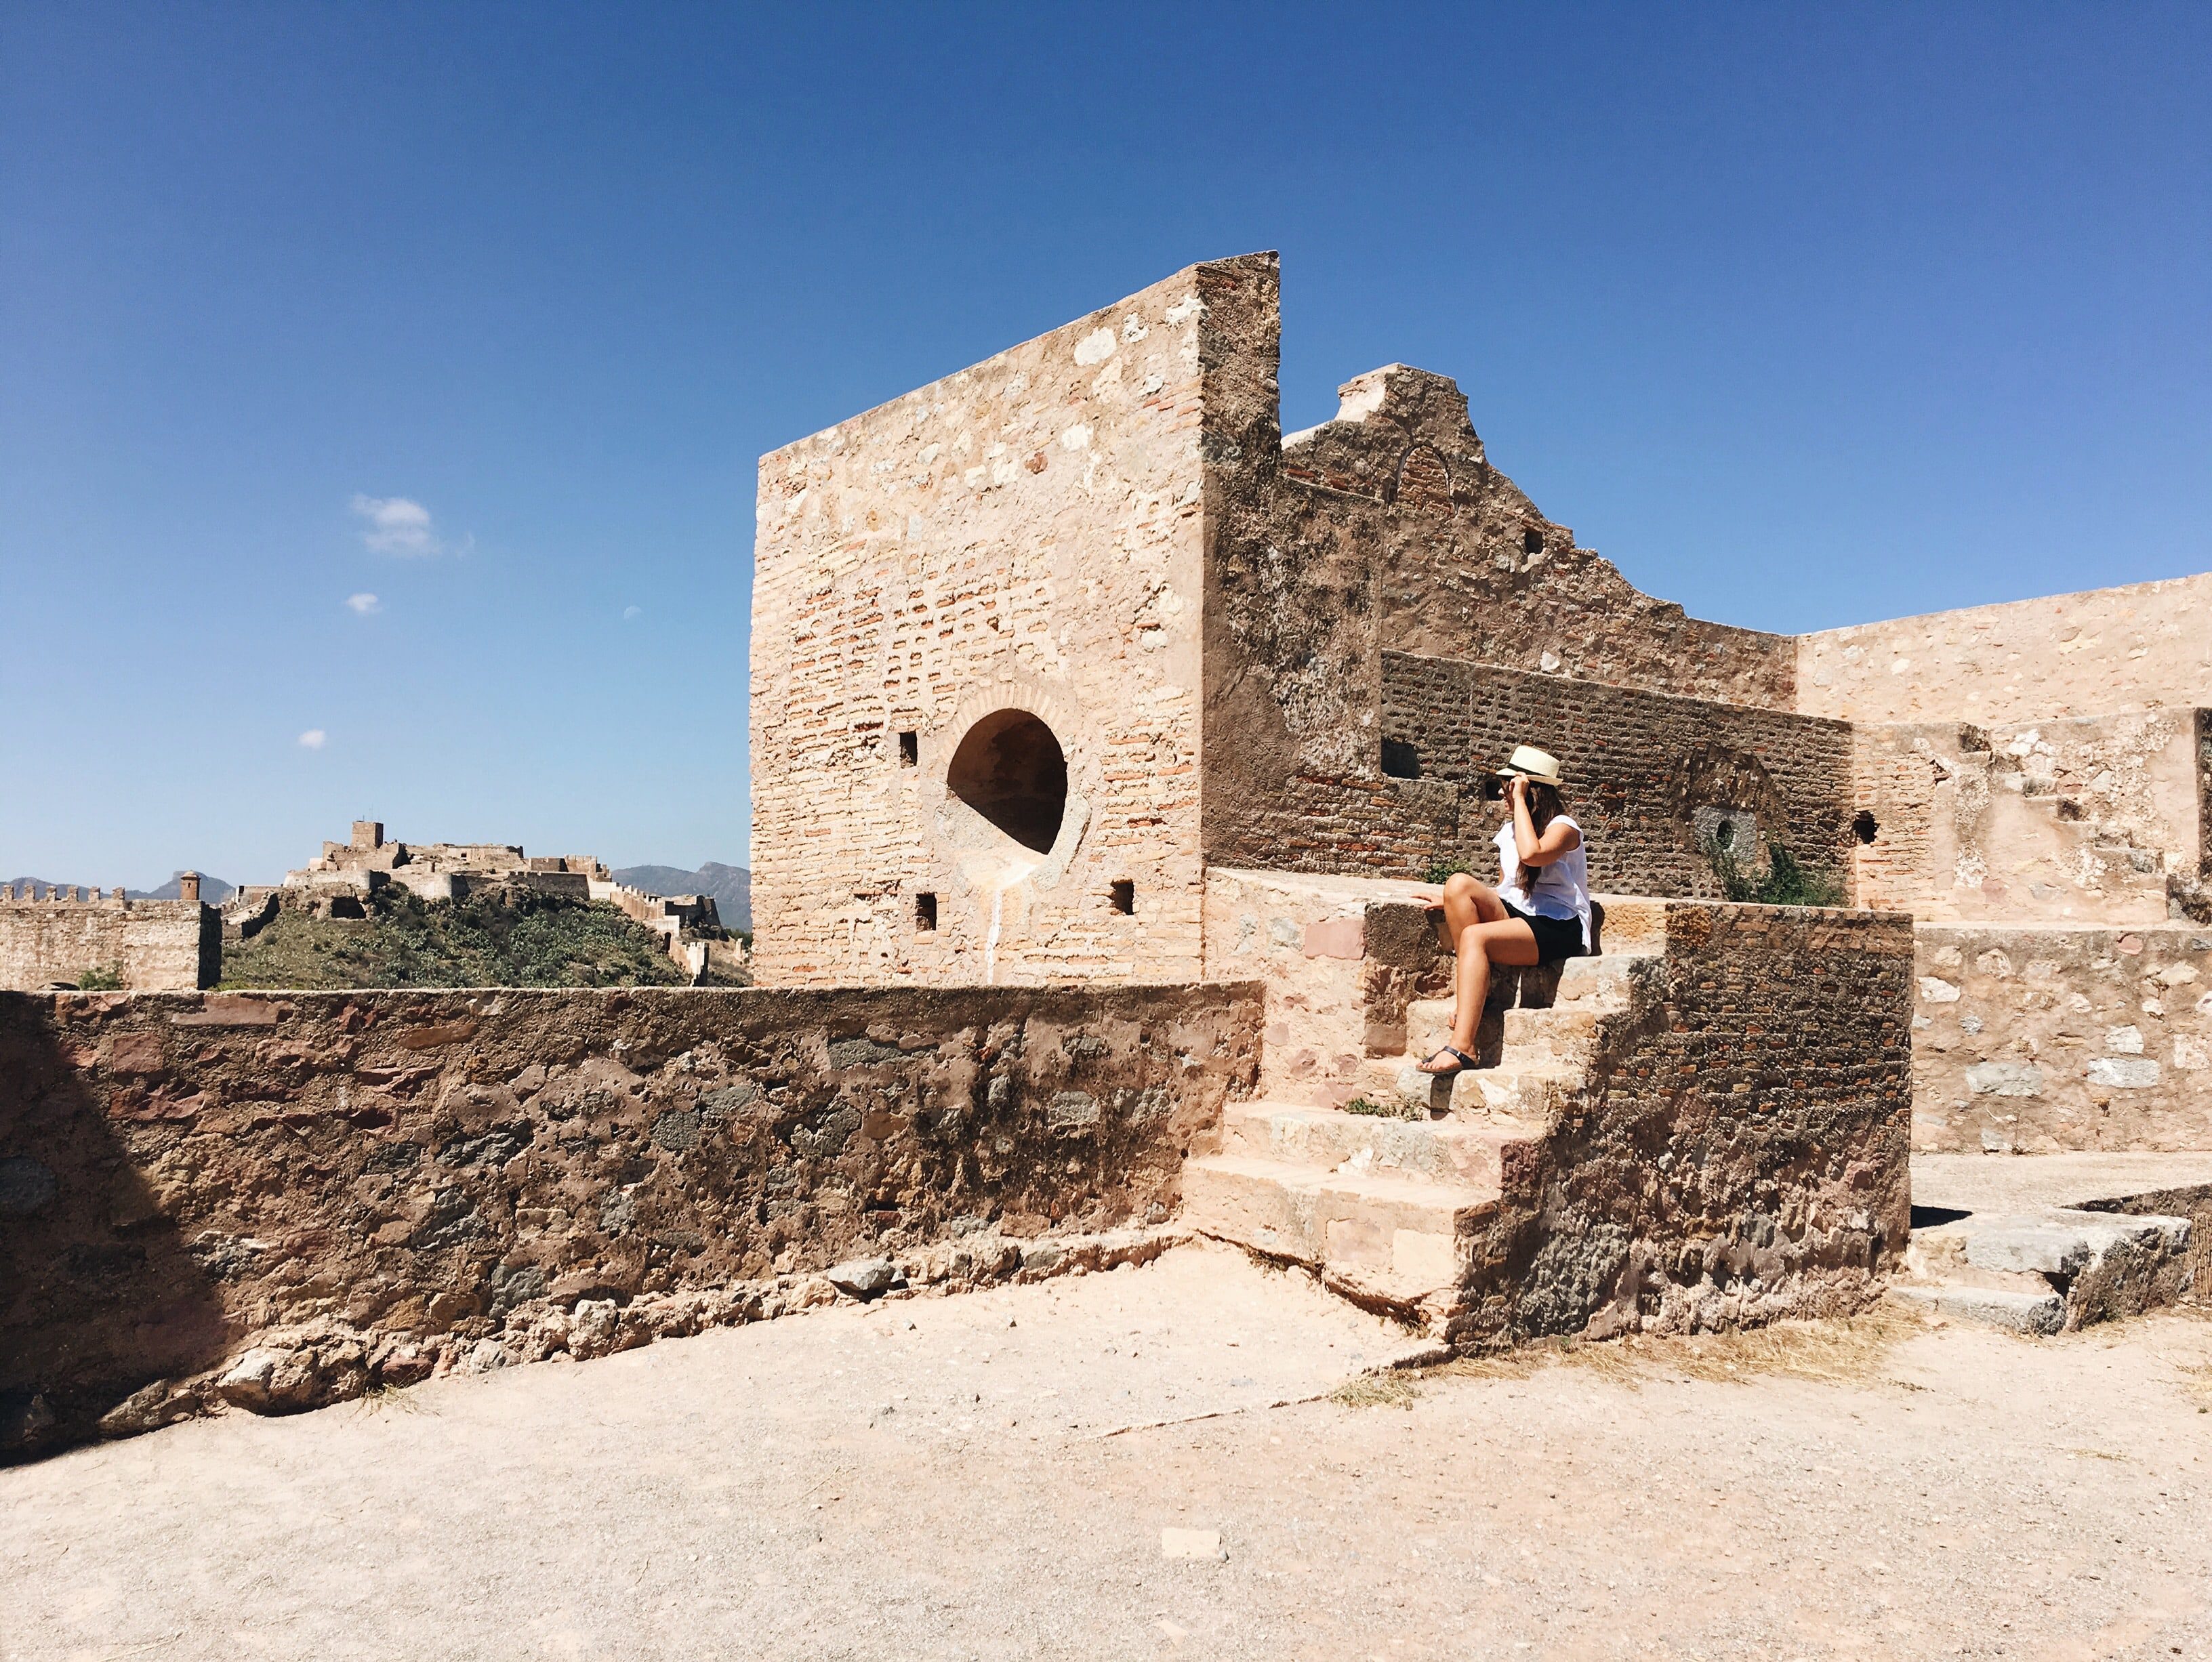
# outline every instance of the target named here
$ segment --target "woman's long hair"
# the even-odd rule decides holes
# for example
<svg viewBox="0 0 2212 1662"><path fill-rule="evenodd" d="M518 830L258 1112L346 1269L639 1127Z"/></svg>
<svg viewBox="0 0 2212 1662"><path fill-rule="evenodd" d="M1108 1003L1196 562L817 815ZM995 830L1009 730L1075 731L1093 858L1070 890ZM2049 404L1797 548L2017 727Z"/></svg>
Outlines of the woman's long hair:
<svg viewBox="0 0 2212 1662"><path fill-rule="evenodd" d="M1527 786L1526 800L1533 828L1540 839L1552 821L1564 812L1563 801L1559 788L1548 783L1530 779ZM1516 870L1516 883L1524 897L1531 895L1541 868L1522 862Z"/></svg>

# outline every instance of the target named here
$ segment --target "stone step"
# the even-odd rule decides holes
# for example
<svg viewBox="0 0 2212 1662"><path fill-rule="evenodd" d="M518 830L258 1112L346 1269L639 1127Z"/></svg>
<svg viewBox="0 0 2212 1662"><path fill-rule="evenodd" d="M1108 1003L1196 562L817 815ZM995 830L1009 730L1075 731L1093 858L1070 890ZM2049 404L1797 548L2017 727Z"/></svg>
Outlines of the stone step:
<svg viewBox="0 0 2212 1662"><path fill-rule="evenodd" d="M2060 1331L2065 1322L2065 1300L2055 1291L2034 1292L1943 1283L1896 1283L1887 1289L1887 1298L1947 1317L2023 1334L2048 1335Z"/></svg>
<svg viewBox="0 0 2212 1662"><path fill-rule="evenodd" d="M1498 1059L1502 1065L1522 1061L1584 1061L1590 1055L1600 1016L1609 1012L1595 999L1570 1004L1540 1007L1511 1007L1495 1013L1502 1018ZM1424 1058L1449 1040L1455 1007L1452 999L1413 1000L1407 1006L1407 1054L1417 1060ZM1476 1055L1481 1055L1482 1032L1478 1032Z"/></svg>
<svg viewBox="0 0 2212 1662"><path fill-rule="evenodd" d="M1200 1232L1267 1254L1323 1269L1396 1302L1412 1304L1456 1287L1460 1274L1459 1229L1498 1198L1496 1188L1436 1183L1394 1174L1334 1173L1305 1164L1225 1154L1190 1159L1183 1168L1183 1221Z"/></svg>
<svg viewBox="0 0 2212 1662"><path fill-rule="evenodd" d="M1508 1121L1479 1123L1449 1119L1410 1120L1263 1101L1230 1102L1224 1113L1225 1153L1359 1174L1369 1171L1401 1174L1431 1182L1497 1188L1500 1183L1502 1151L1506 1145L1536 1135L1532 1127Z"/></svg>
<svg viewBox="0 0 2212 1662"><path fill-rule="evenodd" d="M1441 1079L1422 1074L1415 1065L1423 1055L1370 1060L1364 1064L1359 1081L1362 1092L1377 1102L1399 1102L1468 1121L1506 1120L1540 1127L1577 1092L1586 1075L1582 1063L1552 1058L1522 1061L1469 1070Z"/></svg>
<svg viewBox="0 0 2212 1662"><path fill-rule="evenodd" d="M2119 1214L2053 1208L2017 1214L1975 1214L1912 1230L1906 1253L1907 1281L1893 1289L1899 1295L1958 1316L2024 1332L2055 1332L2170 1305L2185 1289L2191 1220L2178 1216Z"/></svg>

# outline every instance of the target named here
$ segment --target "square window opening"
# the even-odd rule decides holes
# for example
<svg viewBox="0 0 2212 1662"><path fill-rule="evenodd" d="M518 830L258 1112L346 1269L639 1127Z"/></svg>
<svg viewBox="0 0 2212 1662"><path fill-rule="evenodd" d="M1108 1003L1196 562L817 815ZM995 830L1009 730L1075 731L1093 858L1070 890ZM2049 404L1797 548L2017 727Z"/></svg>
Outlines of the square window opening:
<svg viewBox="0 0 2212 1662"><path fill-rule="evenodd" d="M938 896L933 892L917 893L915 899L915 919L916 930L922 931L933 931L938 928Z"/></svg>
<svg viewBox="0 0 2212 1662"><path fill-rule="evenodd" d="M906 731L898 733L898 761L902 767L917 767L919 760L918 731Z"/></svg>
<svg viewBox="0 0 2212 1662"><path fill-rule="evenodd" d="M1114 880L1110 885L1110 898L1112 908L1115 913L1126 915L1134 915L1134 886L1133 879Z"/></svg>
<svg viewBox="0 0 2212 1662"><path fill-rule="evenodd" d="M1381 743L1381 762L1382 773L1386 777L1414 779L1421 778L1420 758L1416 746L1407 740L1385 737Z"/></svg>

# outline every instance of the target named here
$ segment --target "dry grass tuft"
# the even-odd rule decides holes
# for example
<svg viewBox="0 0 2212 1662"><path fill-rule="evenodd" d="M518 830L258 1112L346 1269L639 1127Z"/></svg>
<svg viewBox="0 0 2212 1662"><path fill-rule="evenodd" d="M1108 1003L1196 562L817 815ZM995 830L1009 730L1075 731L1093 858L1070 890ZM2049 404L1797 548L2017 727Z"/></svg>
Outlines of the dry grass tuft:
<svg viewBox="0 0 2212 1662"><path fill-rule="evenodd" d="M388 1384L376 1384L367 1388L356 1401L356 1413L373 1415L387 1409L406 1413L435 1412L409 1388Z"/></svg>
<svg viewBox="0 0 2212 1662"><path fill-rule="evenodd" d="M1349 1408L1389 1406L1409 1409L1422 1392L1415 1375L1407 1371L1393 1371L1372 1374L1364 1374L1347 1381L1328 1393L1328 1400Z"/></svg>
<svg viewBox="0 0 2212 1662"><path fill-rule="evenodd" d="M1819 1320L1782 1322L1738 1332L1658 1337L1632 1335L1608 1343L1558 1338L1498 1356L1458 1359L1420 1372L1423 1378L1522 1379L1548 1367L1573 1367L1633 1390L1655 1379L1746 1383L1755 1378L1780 1376L1838 1384L1861 1383L1875 1377L1893 1347L1926 1326L1919 1315L1885 1304L1861 1315ZM1908 1390L1919 1388L1903 1380L1881 1381Z"/></svg>

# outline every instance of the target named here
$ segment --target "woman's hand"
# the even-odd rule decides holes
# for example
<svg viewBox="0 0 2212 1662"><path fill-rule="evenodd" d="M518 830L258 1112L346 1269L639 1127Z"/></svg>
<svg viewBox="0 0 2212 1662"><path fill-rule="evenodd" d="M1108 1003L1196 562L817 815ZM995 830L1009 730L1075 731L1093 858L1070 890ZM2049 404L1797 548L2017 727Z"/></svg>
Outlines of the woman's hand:
<svg viewBox="0 0 2212 1662"><path fill-rule="evenodd" d="M1526 775L1514 774L1508 777L1505 786L1507 801L1510 808L1520 808L1525 802L1528 781Z"/></svg>

